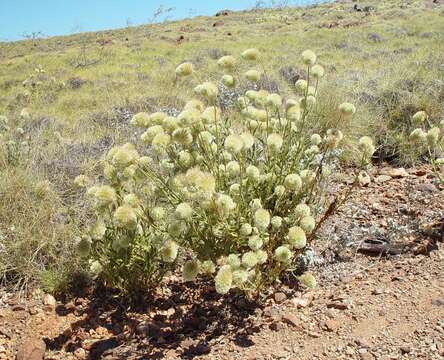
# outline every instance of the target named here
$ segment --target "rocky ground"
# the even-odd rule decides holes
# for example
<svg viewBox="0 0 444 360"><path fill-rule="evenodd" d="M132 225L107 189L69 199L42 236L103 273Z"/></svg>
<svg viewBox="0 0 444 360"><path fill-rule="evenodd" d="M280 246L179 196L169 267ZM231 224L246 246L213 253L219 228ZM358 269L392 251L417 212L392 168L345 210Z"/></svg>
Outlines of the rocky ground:
<svg viewBox="0 0 444 360"><path fill-rule="evenodd" d="M1 293L0 310L0 359L40 360L45 359L236 359L444 359L444 247L442 243L444 208L443 198L427 169L409 170L377 167L371 175L370 183L356 192L339 213L324 223L321 237L315 246L316 254L314 269L320 284L313 292L298 288L289 278L274 289L259 303L251 302L239 295L221 298L208 283L185 286L172 277L168 287L145 302L146 306L137 308L119 302L112 294L99 289L92 290L72 299L55 299L51 296L37 293L25 299L5 291ZM345 178L339 187L348 186Z"/></svg>

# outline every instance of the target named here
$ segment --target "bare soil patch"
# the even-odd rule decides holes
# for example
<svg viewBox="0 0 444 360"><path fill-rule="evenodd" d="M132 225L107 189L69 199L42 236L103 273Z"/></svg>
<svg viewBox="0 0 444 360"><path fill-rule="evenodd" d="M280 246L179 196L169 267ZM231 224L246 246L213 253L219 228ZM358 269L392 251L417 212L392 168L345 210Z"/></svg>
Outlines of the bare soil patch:
<svg viewBox="0 0 444 360"><path fill-rule="evenodd" d="M203 281L193 284L182 284L173 276L162 291L139 302L137 307L125 303L108 290L99 288L91 289L78 297L55 302L49 297L35 295L25 299L5 291L1 293L0 314L0 359L43 359L72 359L355 359L442 359L444 354L444 248L442 243L444 208L443 198L428 168L404 170L380 167L374 169L369 186L358 190L342 209L323 226L322 235L315 245L316 253L313 269L320 284L313 292L301 289L290 279L283 281L257 302L233 293L228 297L219 296L210 283Z"/></svg>

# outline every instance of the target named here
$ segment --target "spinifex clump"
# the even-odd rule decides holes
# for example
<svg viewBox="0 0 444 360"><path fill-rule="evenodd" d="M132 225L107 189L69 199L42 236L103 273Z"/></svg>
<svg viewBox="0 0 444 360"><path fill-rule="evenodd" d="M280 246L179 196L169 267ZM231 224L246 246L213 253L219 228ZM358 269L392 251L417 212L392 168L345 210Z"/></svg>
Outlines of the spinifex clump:
<svg viewBox="0 0 444 360"><path fill-rule="evenodd" d="M307 70L307 79L298 81L295 85L299 93L297 97L283 100L279 94L250 90L238 99L237 106L231 113L222 113L218 106L218 86L210 81L198 84L194 90L198 98L190 100L178 116L174 117L161 113L135 115L132 124L145 129L141 139L146 145L147 156L141 156L131 143L114 148L108 153L104 166L105 185L95 186L87 190L94 200L97 223L80 243L83 253L91 257L95 270L111 283L127 289L132 286L155 285L160 277L175 266L181 252L187 259L183 264L183 280L192 281L200 274L214 276L216 289L221 294L234 288L253 292L275 281L283 271L288 270L313 237L323 192L323 182L332 170L343 136L340 130L330 129L324 134L312 133L310 112L316 104L318 83L324 74L322 66L316 64L316 55L308 50L301 55ZM244 81L257 82L262 76L260 69L251 69L239 77L238 59L226 55L217 62L224 72L220 82L231 88ZM369 138L364 138L361 142L363 166L375 150ZM193 75L193 66L185 62L176 69L176 80ZM241 54L242 59L253 64L261 58L258 50L250 49ZM343 103L337 111L344 117L351 117L355 111L353 104ZM304 274L299 280L309 286L314 286L316 280L309 274Z"/></svg>

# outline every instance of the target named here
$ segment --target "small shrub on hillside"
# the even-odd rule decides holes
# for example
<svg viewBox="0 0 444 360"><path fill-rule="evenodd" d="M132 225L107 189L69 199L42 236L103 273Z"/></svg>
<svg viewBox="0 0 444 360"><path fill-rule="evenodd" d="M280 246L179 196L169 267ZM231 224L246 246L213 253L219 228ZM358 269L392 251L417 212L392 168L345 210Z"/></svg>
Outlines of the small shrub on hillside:
<svg viewBox="0 0 444 360"><path fill-rule="evenodd" d="M39 65L34 70L22 83L24 90L23 95L29 100L37 100L43 104L47 105L55 101L58 93L66 87L66 84L62 81L58 80L56 77L48 75L44 69Z"/></svg>
<svg viewBox="0 0 444 360"><path fill-rule="evenodd" d="M426 153L428 159L432 165L434 172L441 184L444 184L444 119L440 122L439 126L434 126L429 122L427 113L424 111L418 111L412 118L412 122L418 126L416 129L411 132L409 137L412 146L417 147L425 153Z"/></svg>
<svg viewBox="0 0 444 360"><path fill-rule="evenodd" d="M431 125L437 126L443 114L442 101L444 97L444 85L442 81L437 81L440 75L439 70L440 58L430 63L418 60L415 64L414 72L405 64L399 65L389 68L389 75L382 79L382 83L369 94L365 93L361 94L363 102L366 102L373 118L374 135L376 144L378 149L376 154L380 160L402 165L411 165L424 160L428 155L424 148L412 147L410 142L409 135L417 125L412 119L413 115L419 111L424 110L428 112L428 120Z"/></svg>
<svg viewBox="0 0 444 360"><path fill-rule="evenodd" d="M283 271L292 270L294 262L314 237L318 224L316 220L321 210L326 180L334 169L343 137L340 130L329 129L319 134L312 131L310 113L317 101L318 85L325 71L316 62L316 54L306 50L301 56L307 72L307 79L296 81L298 96L284 100L280 95L262 90L250 90L238 99L236 108L230 113L222 113L217 106L218 86L211 82L200 83L193 90L199 98L190 100L176 118L162 113L138 113L131 122L144 130L141 139L146 146L142 155L132 143L110 149L104 162L104 183L87 189L96 213L96 222L79 242L79 252L90 258L93 270L111 285L127 290L136 290L142 286L155 286L165 273L179 264L179 258L184 257L182 269L184 281L192 281L200 274L214 277L216 290L223 295L233 288L249 291L257 291L275 281ZM226 55L217 62L224 73L220 81L229 88L247 82L258 82L262 75L262 68L254 66L261 55L255 48L242 53L242 59L254 67L241 75L238 70L239 59ZM365 166L374 149L371 139L365 136L360 142L360 165ZM193 76L193 65L185 62L176 69L178 79ZM351 118L356 110L352 104L344 103L336 111L344 118ZM299 279L308 286L314 286L315 281L310 273ZM77 183L84 186L88 181L80 176Z"/></svg>
<svg viewBox="0 0 444 360"><path fill-rule="evenodd" d="M22 115L18 121L13 124L6 116L0 116L0 167L5 167L9 165L14 165L16 166L27 158L30 150L29 143L29 136L21 126L23 122L27 120L27 117L24 121L25 115L29 114L22 111Z"/></svg>

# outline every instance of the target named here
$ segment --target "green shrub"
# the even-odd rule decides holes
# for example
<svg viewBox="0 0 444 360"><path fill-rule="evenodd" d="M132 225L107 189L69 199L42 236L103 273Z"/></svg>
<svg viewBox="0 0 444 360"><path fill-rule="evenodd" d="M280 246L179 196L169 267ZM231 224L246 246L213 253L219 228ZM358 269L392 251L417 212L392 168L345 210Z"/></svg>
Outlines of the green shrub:
<svg viewBox="0 0 444 360"><path fill-rule="evenodd" d="M56 98L58 93L66 87L65 83L57 79L53 76L48 75L45 70L39 64L34 70L22 83L24 89L23 94L25 98L28 102L37 100L38 101L45 105L50 104L54 102Z"/></svg>
<svg viewBox="0 0 444 360"><path fill-rule="evenodd" d="M434 172L438 180L441 184L444 184L444 119L440 122L439 126L433 126L428 120L428 114L424 111L418 111L412 118L412 122L418 126L417 128L410 133L411 146L416 147L427 154L427 157L431 164Z"/></svg>
<svg viewBox="0 0 444 360"><path fill-rule="evenodd" d="M362 106L369 109L371 113L367 123L368 131L372 131L377 149L376 154L381 161L388 161L397 165L406 165L410 166L424 161L428 155L425 148L412 147L409 135L417 125L412 119L413 115L419 111L424 110L428 115L428 122L433 126L437 126L443 115L442 101L444 100L444 85L442 81L436 80L442 77L440 67L441 59L430 54L425 58L420 54L416 54L414 59L406 63L405 61L386 68L375 78L367 82L368 88L361 94Z"/></svg>
<svg viewBox="0 0 444 360"><path fill-rule="evenodd" d="M146 130L141 136L146 154L142 157L134 145L128 144L111 149L104 162L105 183L88 189L96 215L96 223L90 227L89 234L79 242L79 249L84 256L89 256L93 268L108 284L130 291L157 285L162 276L177 265L180 253L184 258L183 279L192 282L200 273L215 277L216 290L223 294L235 287L245 291L257 291L275 281L283 271L292 269L294 260L302 253L317 231L316 219L320 213L323 205L326 180L334 169L343 135L338 129L327 129L321 134L313 132L311 111L317 101L318 84L324 72L312 51L305 51L301 57L307 69L307 80L297 80L295 86L300 96L283 101L280 95L251 89L238 99L237 106L231 113L222 113L218 107L218 86L210 82L201 83L193 89L200 98L189 101L177 118L161 113L135 115L131 123ZM230 88L243 82L258 82L264 72L259 65L241 75L239 61L231 56L225 56L217 62L224 72L221 82ZM365 166L374 149L371 139L365 136L360 142L360 167ZM242 59L252 64L260 63L261 54L255 48L242 52ZM192 63L184 63L176 69L177 80L194 75ZM336 111L340 117L350 119L356 110L352 104L342 103ZM309 273L299 279L308 286L314 286L315 281ZM85 178L77 178L78 184L85 184Z"/></svg>
<svg viewBox="0 0 444 360"><path fill-rule="evenodd" d="M6 116L0 116L0 167L3 168L11 165L16 166L26 160L29 154L30 149L29 144L29 136L25 132L21 126L17 126L24 121L19 121L19 124L12 124ZM27 115L27 111L23 109L21 119Z"/></svg>

